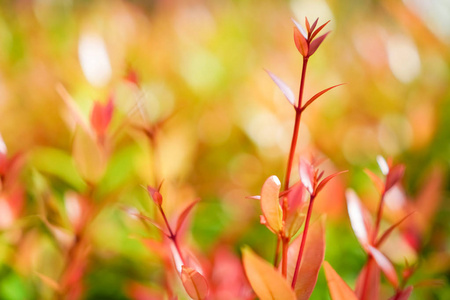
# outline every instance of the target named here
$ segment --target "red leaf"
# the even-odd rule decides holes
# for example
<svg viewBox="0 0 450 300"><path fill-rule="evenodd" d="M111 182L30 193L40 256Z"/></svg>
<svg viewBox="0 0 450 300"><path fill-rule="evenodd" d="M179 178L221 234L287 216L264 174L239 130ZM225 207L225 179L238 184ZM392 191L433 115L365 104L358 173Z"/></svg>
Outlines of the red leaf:
<svg viewBox="0 0 450 300"><path fill-rule="evenodd" d="M380 288L380 270L376 263L373 259L370 259L368 263L364 267L360 273L357 279L355 290L355 292L358 298L361 299L363 298L363 292L364 294L364 300L379 300ZM366 273L369 272L369 274Z"/></svg>
<svg viewBox="0 0 450 300"><path fill-rule="evenodd" d="M353 230L358 240L364 249L368 249L370 234L368 229L367 224L369 224L369 220L367 220L365 212L363 207L357 195L353 190L350 189L346 191L347 204L349 216Z"/></svg>
<svg viewBox="0 0 450 300"><path fill-rule="evenodd" d="M397 289L399 284L397 274L392 264L387 257L378 250L375 248L369 245L369 250L377 264L383 272L384 273L386 277L393 286L393 287Z"/></svg>
<svg viewBox="0 0 450 300"><path fill-rule="evenodd" d="M309 22L306 16L305 19L305 23L308 35L310 33L311 31L311 30Z"/></svg>
<svg viewBox="0 0 450 300"><path fill-rule="evenodd" d="M311 41L325 26L331 21L328 21L322 25L313 33L312 34L310 38Z"/></svg>
<svg viewBox="0 0 450 300"><path fill-rule="evenodd" d="M92 110L90 118L91 125L98 137L104 136L112 118L112 115L114 107L113 100L110 96L107 103L103 104L97 100L94 104L93 110Z"/></svg>
<svg viewBox="0 0 450 300"><path fill-rule="evenodd" d="M200 273L193 269L182 265L181 278L184 287L186 291L190 297L196 300L202 300L207 298L209 291L208 284L204 276L203 277Z"/></svg>
<svg viewBox="0 0 450 300"><path fill-rule="evenodd" d="M148 187L146 188L153 201L159 206L161 206L163 201L163 198L158 189L156 189L150 186L146 186Z"/></svg>
<svg viewBox="0 0 450 300"><path fill-rule="evenodd" d="M332 179L338 175L348 172L348 170L343 170L345 171L341 171L334 174L332 174L322 180L319 184L315 192L316 194L320 192L321 189Z"/></svg>
<svg viewBox="0 0 450 300"><path fill-rule="evenodd" d="M387 173L385 190L386 192L395 185L398 181L402 179L405 170L405 166L403 165L396 165L390 169L388 175Z"/></svg>
<svg viewBox="0 0 450 300"><path fill-rule="evenodd" d="M268 74L277 85L285 96L288 101L294 106L295 106L295 98L294 94L287 84L286 84L279 78L269 71L265 70Z"/></svg>
<svg viewBox="0 0 450 300"><path fill-rule="evenodd" d="M282 230L282 226L283 214L282 209L279 203L279 194L281 183L277 176L270 176L265 182L262 188L261 193L261 208L264 216L268 224L274 232L279 232Z"/></svg>
<svg viewBox="0 0 450 300"><path fill-rule="evenodd" d="M182 212L178 218L176 227L175 234L176 235L188 215L192 209L200 200L196 200L187 206Z"/></svg>
<svg viewBox="0 0 450 300"><path fill-rule="evenodd" d="M339 84L328 88L323 90L320 92L316 94L305 103L301 109L301 111L303 111L319 97L328 91L332 89L345 84L344 82L343 84Z"/></svg>
<svg viewBox="0 0 450 300"><path fill-rule="evenodd" d="M312 41L309 46L308 53L308 57L312 56L316 51L321 44L330 32L328 32L326 33Z"/></svg>
<svg viewBox="0 0 450 300"><path fill-rule="evenodd" d="M391 233L396 227L397 227L406 219L415 212L411 212L400 220L388 228L378 240L375 245L377 246L375 247L379 247L383 242Z"/></svg>
<svg viewBox="0 0 450 300"><path fill-rule="evenodd" d="M313 24L311 26L310 32L312 33L314 30L318 22L319 18L317 18Z"/></svg>
<svg viewBox="0 0 450 300"><path fill-rule="evenodd" d="M302 55L303 57L307 57L308 53L308 50L309 46L307 40L307 36L303 29L301 25L300 25L294 21L296 27L294 27L294 38L295 44L298 50Z"/></svg>
<svg viewBox="0 0 450 300"><path fill-rule="evenodd" d="M246 275L256 295L262 300L274 300L272 299L294 300L295 296L294 292L291 288L290 285L274 267L254 253L250 248L246 247L242 250L242 254L243 263Z"/></svg>
<svg viewBox="0 0 450 300"><path fill-rule="evenodd" d="M296 284L294 289L296 294L297 300L309 299L310 296L316 284L318 274L324 258L325 250L325 241L324 218L314 223L309 229L305 244L305 251L300 266ZM295 263L297 260L302 237L300 234L289 247L288 252L288 273L287 275L288 281L292 281L295 269Z"/></svg>
<svg viewBox="0 0 450 300"><path fill-rule="evenodd" d="M396 295L388 299L391 300L408 300L413 290L413 286L408 286L408 287L404 289Z"/></svg>
<svg viewBox="0 0 450 300"><path fill-rule="evenodd" d="M378 177L378 176L368 169L364 169L364 171L369 177L372 181L380 193L381 194L383 193L384 189L384 184L381 178Z"/></svg>
<svg viewBox="0 0 450 300"><path fill-rule="evenodd" d="M337 273L331 266L327 261L324 261L324 266L325 274L330 292L331 298L333 300L358 300L355 294L351 289L345 282Z"/></svg>

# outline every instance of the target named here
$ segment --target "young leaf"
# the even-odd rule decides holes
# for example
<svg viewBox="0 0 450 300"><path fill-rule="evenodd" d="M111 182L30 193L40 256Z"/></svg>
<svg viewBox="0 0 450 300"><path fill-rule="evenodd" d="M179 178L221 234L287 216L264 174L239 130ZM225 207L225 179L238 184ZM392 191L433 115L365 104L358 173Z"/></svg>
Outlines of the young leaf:
<svg viewBox="0 0 450 300"><path fill-rule="evenodd" d="M305 19L305 23L308 35L310 33L311 31L311 30L309 22L306 16Z"/></svg>
<svg viewBox="0 0 450 300"><path fill-rule="evenodd" d="M58 282L51 278L39 272L35 271L36 274L42 281L44 283L52 289L59 292L61 289L61 288Z"/></svg>
<svg viewBox="0 0 450 300"><path fill-rule="evenodd" d="M379 155L376 158L378 164L382 173L382 174L386 176L389 172L389 166L387 162L386 161L383 156Z"/></svg>
<svg viewBox="0 0 450 300"><path fill-rule="evenodd" d="M363 207L358 197L354 191L349 188L346 192L347 204L350 221L354 232L358 240L363 247L363 248L367 250L369 243L369 237L370 235L367 228L366 223L369 223L365 219L365 214L363 210Z"/></svg>
<svg viewBox="0 0 450 300"><path fill-rule="evenodd" d="M275 232L280 232L282 229L282 224L283 216L282 209L279 203L279 194L281 183L277 176L270 176L265 182L262 188L261 195L261 205L262 211L265 217L268 224L273 230Z"/></svg>
<svg viewBox="0 0 450 300"><path fill-rule="evenodd" d="M163 201L163 198L159 191L159 189L156 189L150 186L147 186L146 188L153 201L159 206L161 206Z"/></svg>
<svg viewBox="0 0 450 300"><path fill-rule="evenodd" d="M318 274L324 258L325 250L325 241L324 218L314 223L309 229L305 244L305 249L299 270L299 275L295 284L295 288L294 288L297 300L305 300L309 298L316 284ZM288 266L288 272L287 276L289 282L293 277L295 269L295 263L297 260L302 237L300 234L289 247L288 252L288 262L292 262Z"/></svg>
<svg viewBox="0 0 450 300"><path fill-rule="evenodd" d="M379 247L383 242L390 234L393 230L397 227L406 219L415 212L411 212L400 220L388 228L378 240L375 245L377 246L375 247Z"/></svg>
<svg viewBox="0 0 450 300"><path fill-rule="evenodd" d="M393 286L393 287L397 289L399 284L397 274L392 264L387 257L378 250L375 248L369 245L369 250L377 264L386 276L386 277Z"/></svg>
<svg viewBox="0 0 450 300"><path fill-rule="evenodd" d="M104 136L111 121L114 108L113 99L114 98L110 97L107 103L103 104L97 100L94 104L91 114L90 119L91 125L95 133L100 137Z"/></svg>
<svg viewBox="0 0 450 300"><path fill-rule="evenodd" d="M317 18L311 26L310 31L311 34L314 30L318 22L319 18Z"/></svg>
<svg viewBox="0 0 450 300"><path fill-rule="evenodd" d="M328 32L326 33L312 41L309 46L308 53L308 57L313 55L324 40L330 32Z"/></svg>
<svg viewBox="0 0 450 300"><path fill-rule="evenodd" d="M359 299L370 300L379 300L380 288L380 270L376 263L373 259L369 259L367 264L363 268L358 276L355 288L355 293Z"/></svg>
<svg viewBox="0 0 450 300"><path fill-rule="evenodd" d="M349 171L345 170L330 175L322 180L319 184L315 192L316 194L320 192L321 189L332 179L338 175L348 172Z"/></svg>
<svg viewBox="0 0 450 300"><path fill-rule="evenodd" d="M405 170L405 166L403 165L396 165L389 170L389 172L386 177L386 185L385 190L387 191L393 187L403 176Z"/></svg>
<svg viewBox="0 0 450 300"><path fill-rule="evenodd" d="M296 27L304 38L306 40L308 39L308 35L307 33L301 25L293 19L291 19L295 25Z"/></svg>
<svg viewBox="0 0 450 300"><path fill-rule="evenodd" d="M288 101L294 106L295 106L295 98L294 94L287 84L285 83L279 78L275 75L269 71L266 70L266 71L271 78L276 84L280 89L285 96Z"/></svg>
<svg viewBox="0 0 450 300"><path fill-rule="evenodd" d="M314 167L307 161L303 159L300 160L299 168L299 172L300 180L309 193L312 194L314 193L315 179Z"/></svg>
<svg viewBox="0 0 450 300"><path fill-rule="evenodd" d="M100 180L104 173L106 169L107 163L106 159L105 154L100 147L93 136L88 132L78 127L75 132L75 136L74 136L72 153L75 164L81 176L88 182L92 183L96 183Z"/></svg>
<svg viewBox="0 0 450 300"><path fill-rule="evenodd" d="M320 26L317 30L313 32L310 38L311 41L325 26L331 21L327 21L327 22Z"/></svg>
<svg viewBox="0 0 450 300"><path fill-rule="evenodd" d="M249 248L245 247L242 251L243 255L243 263L246 275L256 295L262 300L271 300L275 299L292 300L296 299L294 292L291 288L290 285L274 267L258 256Z"/></svg>
<svg viewBox="0 0 450 300"><path fill-rule="evenodd" d="M378 191L382 194L384 190L384 184L382 180L378 176L368 169L364 169L364 171L370 178L376 187Z"/></svg>
<svg viewBox="0 0 450 300"><path fill-rule="evenodd" d="M198 300L202 300L207 298L209 290L208 284L206 279L200 273L193 269L183 265L181 272L181 279L184 287L189 296L193 299Z"/></svg>
<svg viewBox="0 0 450 300"><path fill-rule="evenodd" d="M308 39L307 35L302 26L300 25L295 21L294 22L294 23L296 27L294 27L294 38L295 44L298 50L302 55L303 57L307 57L308 53L308 47L309 47L307 39Z"/></svg>
<svg viewBox="0 0 450 300"><path fill-rule="evenodd" d="M328 91L332 89L345 84L344 82L343 84L339 84L328 88L323 90L320 92L316 94L311 98L302 106L301 111L303 111L319 97Z"/></svg>
<svg viewBox="0 0 450 300"><path fill-rule="evenodd" d="M325 275L327 280L330 293L332 300L358 300L355 294L351 289L345 282L337 273L326 260L323 264L324 265Z"/></svg>
<svg viewBox="0 0 450 300"><path fill-rule="evenodd" d="M196 200L190 204L184 209L180 215L177 220L176 231L175 229L175 234L178 232L182 225L184 221L192 209L200 200Z"/></svg>
<svg viewBox="0 0 450 300"><path fill-rule="evenodd" d="M408 286L408 287L399 292L394 296L388 299L391 300L408 300L413 290L413 286Z"/></svg>

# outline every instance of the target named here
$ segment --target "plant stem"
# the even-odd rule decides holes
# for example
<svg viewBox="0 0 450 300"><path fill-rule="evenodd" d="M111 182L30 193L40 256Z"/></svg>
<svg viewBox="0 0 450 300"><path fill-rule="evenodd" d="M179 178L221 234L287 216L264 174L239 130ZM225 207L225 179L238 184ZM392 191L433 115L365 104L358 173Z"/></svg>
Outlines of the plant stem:
<svg viewBox="0 0 450 300"><path fill-rule="evenodd" d="M294 288L296 283L297 278L299 269L301 262L305 245L306 240L309 227L310 220L311 218L313 205L314 203L315 195L311 195L309 205L305 222L304 230L302 235L302 239L296 264L292 281L291 287Z"/></svg>
<svg viewBox="0 0 450 300"><path fill-rule="evenodd" d="M287 272L287 254L288 250L289 242L290 239L287 237L282 237L282 274L284 278L286 278Z"/></svg>
<svg viewBox="0 0 450 300"><path fill-rule="evenodd" d="M295 151L297 143L300 123L302 111L301 109L304 89L304 85L305 81L308 58L304 58L303 61L302 71L300 84L298 102L296 108L295 107L296 114L294 126L289 155L284 185L284 190L288 190L290 182L290 178Z"/></svg>
<svg viewBox="0 0 450 300"><path fill-rule="evenodd" d="M276 267L278 267L279 259L279 252L281 237L280 235L277 235L276 252L275 250L274 265Z"/></svg>
<svg viewBox="0 0 450 300"><path fill-rule="evenodd" d="M168 221L163 209L161 205L158 205L159 210L164 220L166 226L169 232L169 239L172 240L180 258L183 264L185 264L185 262L181 251L176 238L177 238L176 233L173 232Z"/></svg>
<svg viewBox="0 0 450 300"><path fill-rule="evenodd" d="M375 244L376 238L378 235L379 228L382 216L384 204L385 191L381 195L381 196L378 208L376 220L375 228L373 232L372 240L372 244Z"/></svg>

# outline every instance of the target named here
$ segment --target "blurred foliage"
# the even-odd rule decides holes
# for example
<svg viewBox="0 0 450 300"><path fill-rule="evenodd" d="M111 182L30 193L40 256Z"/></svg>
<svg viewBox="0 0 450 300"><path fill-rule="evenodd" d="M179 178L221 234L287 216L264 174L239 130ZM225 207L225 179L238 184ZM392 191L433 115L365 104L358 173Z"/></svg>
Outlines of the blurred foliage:
<svg viewBox="0 0 450 300"><path fill-rule="evenodd" d="M412 299L450 299L449 215L450 113L450 26L449 3L445 1L367 1L302 0L284 1L132 1L19 0L1 2L0 11L0 132L7 147L8 158L19 152L23 160L20 174L15 179L24 191L24 206L7 227L1 221L0 250L0 299L49 299L53 291L38 274L57 280L63 269L64 257L44 218L53 225L70 229L69 215L64 208L68 192L87 194L92 187L78 171L72 155L75 121L61 94L61 86L71 97L86 121L95 101L105 102L112 95L115 108L110 128L109 163L90 198L101 210L89 227L90 255L84 259L88 269L82 279L86 299L130 299L130 285L136 283L161 289L164 266L159 257L141 242L141 238L161 239L158 232L129 217L121 208L130 205L156 218L155 208L140 185L155 185L163 179L164 204L170 219L196 197L201 199L187 230L185 241L208 260L219 245L229 245L238 256L241 245L247 244L269 260L273 260L275 239L259 222L260 209L257 201L244 198L259 193L262 183L271 174L284 175L294 116L290 107L264 70L269 69L295 89L300 75L301 61L293 42L291 18L330 20L333 31L310 62L306 82L306 92L309 96L326 87L343 82L348 84L331 92L309 108L300 131L299 154L327 157L324 168L327 172L349 169L349 173L331 184L317 200L315 215L328 214L326 258L352 287L365 258L351 229L345 206L344 192L347 186L356 189L370 208L375 208L377 195L362 168L376 169L375 155L389 156L407 166L405 184L408 201L416 202L423 189L437 182L432 194L426 194L430 202L427 223L422 226L419 267L410 283L425 279L442 280L440 285L414 289ZM146 121L152 124L167 118L158 131L155 148L149 144L146 136L127 123L143 124L135 107L146 112ZM322 271L312 299L326 299L329 295ZM140 90L124 79L131 70L138 75Z"/></svg>

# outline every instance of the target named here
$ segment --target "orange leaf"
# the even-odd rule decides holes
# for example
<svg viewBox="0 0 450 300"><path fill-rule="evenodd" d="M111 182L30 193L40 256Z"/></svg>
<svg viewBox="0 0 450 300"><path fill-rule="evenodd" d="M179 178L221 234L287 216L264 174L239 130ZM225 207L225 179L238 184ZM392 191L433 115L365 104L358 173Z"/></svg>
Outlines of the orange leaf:
<svg viewBox="0 0 450 300"><path fill-rule="evenodd" d="M196 300L200 300L205 299L208 295L209 289L208 284L205 278L200 273L193 269L183 265L181 272L181 279L184 287L186 291L190 297Z"/></svg>
<svg viewBox="0 0 450 300"><path fill-rule="evenodd" d="M358 276L355 288L355 292L358 298L363 298L363 292L364 294L364 300L379 300L380 298L379 293L380 295L380 270L376 263L373 259L370 259L366 265L364 266L362 270ZM369 274L366 273L369 272Z"/></svg>
<svg viewBox="0 0 450 300"><path fill-rule="evenodd" d="M295 44L298 50L302 55L303 57L307 57L308 53L308 50L309 46L307 40L307 35L305 31L302 26L295 21L293 20L296 27L294 27L294 38Z"/></svg>
<svg viewBox="0 0 450 300"><path fill-rule="evenodd" d="M390 298L389 300L408 300L413 290L413 286L409 286L403 290L396 295Z"/></svg>
<svg viewBox="0 0 450 300"><path fill-rule="evenodd" d="M256 295L262 300L274 300L272 299L294 300L295 296L294 292L291 288L290 285L274 267L254 253L250 248L246 247L242 249L243 257L243 263L246 275Z"/></svg>
<svg viewBox="0 0 450 300"><path fill-rule="evenodd" d="M325 274L330 292L332 300L358 300L358 299L353 291L337 273L326 260L323 264L324 266Z"/></svg>
<svg viewBox="0 0 450 300"><path fill-rule="evenodd" d="M330 175L323 179L319 184L315 192L316 194L320 192L321 189L332 179L338 175L348 172L348 170L344 170Z"/></svg>
<svg viewBox="0 0 450 300"><path fill-rule="evenodd" d="M384 189L384 184L381 178L378 177L378 176L368 169L364 169L364 171L370 178L380 193L381 194L383 193Z"/></svg>
<svg viewBox="0 0 450 300"><path fill-rule="evenodd" d="M320 268L324 259L325 247L325 243L324 218L314 223L309 229L305 244L305 251L300 265L299 272L295 286L295 293L298 300L309 299L310 296L315 286ZM297 260L302 237L302 235L299 235L290 246L288 250L288 272L287 277L290 282L292 279L294 274L295 264Z"/></svg>
<svg viewBox="0 0 450 300"><path fill-rule="evenodd" d="M274 232L280 232L282 229L282 222L283 216L282 209L279 203L279 194L281 183L277 176L270 176L265 182L262 188L261 195L261 208L268 225L272 228Z"/></svg>

